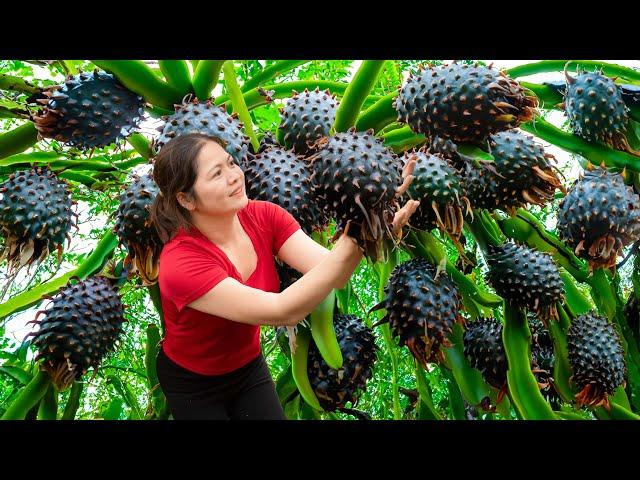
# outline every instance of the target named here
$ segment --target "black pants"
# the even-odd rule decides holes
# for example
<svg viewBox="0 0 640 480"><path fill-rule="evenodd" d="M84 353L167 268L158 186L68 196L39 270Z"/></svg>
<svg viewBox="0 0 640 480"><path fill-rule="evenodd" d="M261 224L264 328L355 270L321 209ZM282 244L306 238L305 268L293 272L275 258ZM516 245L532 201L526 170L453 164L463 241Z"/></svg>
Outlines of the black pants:
<svg viewBox="0 0 640 480"><path fill-rule="evenodd" d="M200 420L204 419L217 420L268 420L286 420L276 392L274 383L262 354L241 368L226 374L215 376L202 375L183 368L167 357L161 347L157 359L157 372L159 381L174 419L179 420Z"/></svg>

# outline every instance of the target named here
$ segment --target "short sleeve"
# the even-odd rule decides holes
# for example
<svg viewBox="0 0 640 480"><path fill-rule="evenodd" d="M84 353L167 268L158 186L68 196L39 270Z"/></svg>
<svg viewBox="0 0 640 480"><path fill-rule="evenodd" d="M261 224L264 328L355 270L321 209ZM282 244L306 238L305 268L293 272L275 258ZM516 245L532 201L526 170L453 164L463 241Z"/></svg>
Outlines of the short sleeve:
<svg viewBox="0 0 640 480"><path fill-rule="evenodd" d="M209 253L196 245L191 245L187 242L181 242L167 252L163 252L160 260L159 271L159 283L162 294L173 302L179 312L187 305L206 293L224 279L230 276L223 263L219 261Z"/></svg>
<svg viewBox="0 0 640 480"><path fill-rule="evenodd" d="M294 233L301 228L299 222L285 209L274 203L268 202L260 202L263 210L264 219L273 233L272 238L272 254L276 256L278 252L287 239Z"/></svg>

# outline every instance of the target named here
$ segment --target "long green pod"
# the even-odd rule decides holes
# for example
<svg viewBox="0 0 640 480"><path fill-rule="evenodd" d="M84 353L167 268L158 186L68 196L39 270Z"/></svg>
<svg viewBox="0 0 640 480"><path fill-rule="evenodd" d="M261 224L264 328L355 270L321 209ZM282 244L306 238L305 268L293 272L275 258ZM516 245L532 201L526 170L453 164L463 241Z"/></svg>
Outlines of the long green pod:
<svg viewBox="0 0 640 480"><path fill-rule="evenodd" d="M568 357L568 351L566 333L570 324L570 320L563 305L558 304L557 308L559 315L559 321L551 321L549 324L549 332L553 342L555 358L553 375L554 383L556 390L562 399L568 403L573 403L574 399L574 394L571 387L570 380L572 373Z"/></svg>
<svg viewBox="0 0 640 480"><path fill-rule="evenodd" d="M384 134L383 137L385 146L389 147L397 153L403 152L426 143L429 140L422 134L416 134L407 126L401 128L395 129Z"/></svg>
<svg viewBox="0 0 640 480"><path fill-rule="evenodd" d="M484 380L480 372L469 365L464 355L463 334L462 328L459 324L455 324L449 338L453 346L444 349L445 359L445 368L449 368L463 395L469 404L475 407L480 405L486 397L491 397L491 387Z"/></svg>
<svg viewBox="0 0 640 480"><path fill-rule="evenodd" d="M467 417L465 409L464 402L460 389L451 371L446 368L441 368L442 376L446 379L447 389L449 396L449 406L452 418L455 420L467 420Z"/></svg>
<svg viewBox="0 0 640 480"><path fill-rule="evenodd" d="M393 92L384 96L360 114L355 124L357 131L365 131L372 128L376 133L397 120L398 115L394 107L394 101L397 96L397 92Z"/></svg>
<svg viewBox="0 0 640 480"><path fill-rule="evenodd" d="M144 158L148 160L152 155L152 151L150 143L141 133L135 133L127 137L127 140L136 151Z"/></svg>
<svg viewBox="0 0 640 480"><path fill-rule="evenodd" d="M56 420L57 418L58 405L57 398L57 390L54 384L52 382L40 402L37 416L38 420Z"/></svg>
<svg viewBox="0 0 640 480"><path fill-rule="evenodd" d="M37 130L32 122L28 122L10 131L0 135L0 159L2 159L20 153L34 145L37 141Z"/></svg>
<svg viewBox="0 0 640 480"><path fill-rule="evenodd" d="M113 232L108 231L98 244L92 253L76 269L59 276L52 280L34 287L11 298L6 302L0 304L0 320L10 315L26 309L42 301L42 296L50 294L55 292L68 283L70 278L76 276L82 279L100 270L104 265L107 260L113 253L118 243L118 238Z"/></svg>
<svg viewBox="0 0 640 480"><path fill-rule="evenodd" d="M336 335L333 323L333 319L335 303L335 290L332 290L330 294L310 313L309 320L312 337L322 357L330 367L337 370L341 368L343 364L343 358Z"/></svg>
<svg viewBox="0 0 640 480"><path fill-rule="evenodd" d="M92 60L92 62L100 68L115 75L122 84L132 91L140 95L148 102L154 105L173 111L173 105L180 103L184 95L181 91L158 78L154 73L144 62L137 60Z"/></svg>
<svg viewBox="0 0 640 480"><path fill-rule="evenodd" d="M566 151L580 155L590 160L594 165L600 165L603 161L607 167L613 167L621 169L626 168L634 172L640 172L640 158L625 152L616 150L602 144L584 141L571 133L565 132L551 124L538 117L535 121L525 123L520 126L520 128Z"/></svg>
<svg viewBox="0 0 640 480"><path fill-rule="evenodd" d="M188 66L186 60L158 60L159 67L168 84L184 94L190 93L192 90L191 78Z"/></svg>
<svg viewBox="0 0 640 480"><path fill-rule="evenodd" d="M296 337L296 348L295 353L292 352L291 360L292 370L292 374L297 387L302 397L309 405L318 410L323 410L310 383L307 370L309 346L311 335L308 329L299 325Z"/></svg>
<svg viewBox="0 0 640 480"><path fill-rule="evenodd" d="M153 284L147 287L148 292L154 306L161 320L162 334L164 337L165 327L164 318L159 287L158 283Z"/></svg>
<svg viewBox="0 0 640 480"><path fill-rule="evenodd" d="M548 109L558 108L558 105L564 101L563 95L555 89L547 85L536 84L528 82L520 81L520 85L534 94L539 100L541 108Z"/></svg>
<svg viewBox="0 0 640 480"><path fill-rule="evenodd" d="M226 61L222 67L223 71L226 89L229 93L233 111L237 113L240 120L242 122L245 133L250 139L255 152L259 150L259 142L254 132L251 117L236 78L236 73L232 61Z"/></svg>
<svg viewBox="0 0 640 480"><path fill-rule="evenodd" d="M334 124L332 130L336 132L343 132L354 126L357 118L366 98L374 87L385 64L385 60L365 60L361 64L346 90L337 110Z"/></svg>
<svg viewBox="0 0 640 480"><path fill-rule="evenodd" d="M340 313L344 314L348 313L351 296L353 289L352 284L350 279L343 288L335 290L336 301L336 305Z"/></svg>
<svg viewBox="0 0 640 480"><path fill-rule="evenodd" d="M531 356L531 336L525 314L520 310L505 304L505 321L503 331L503 341L508 363L507 382L511 400L514 406L523 418L529 420L553 420L558 418L554 413L551 407L541 394L537 381L530 368Z"/></svg>
<svg viewBox="0 0 640 480"><path fill-rule="evenodd" d="M131 390L118 376L112 374L107 376L107 383L111 384L124 401L131 409L130 419L138 420L143 419L142 411L135 395Z"/></svg>
<svg viewBox="0 0 640 480"><path fill-rule="evenodd" d="M296 68L309 62L309 60L280 60L265 68L248 80L242 85L241 90L244 93L274 79L275 78Z"/></svg>
<svg viewBox="0 0 640 480"><path fill-rule="evenodd" d="M597 68L602 70L605 75L621 77L633 81L640 83L640 72L631 68L615 64L604 62L589 60L544 60L514 67L505 71L506 73L513 78L551 72L563 72L565 68L569 71L575 72L580 68L582 69L587 68L592 71Z"/></svg>
<svg viewBox="0 0 640 480"><path fill-rule="evenodd" d="M583 314L593 310L594 306L590 299L579 290L575 282L575 278L561 267L560 272L560 276L564 284L565 301L571 312L575 316Z"/></svg>
<svg viewBox="0 0 640 480"><path fill-rule="evenodd" d="M80 400L83 390L84 384L79 381L75 381L72 386L70 390L69 396L64 410L62 415L61 420L74 420L78 409L80 404Z"/></svg>
<svg viewBox="0 0 640 480"><path fill-rule="evenodd" d="M293 395L298 393L298 389L293 377L291 364L289 364L285 370L279 375L275 382L277 394L280 402L283 407L292 399Z"/></svg>
<svg viewBox="0 0 640 480"><path fill-rule="evenodd" d="M441 415L434 406L432 396L426 376L421 366L416 361L415 366L417 389L419 393L419 402L423 404L426 408L422 410L423 414L426 414L426 417L420 419L437 420L443 420Z"/></svg>
<svg viewBox="0 0 640 480"><path fill-rule="evenodd" d="M211 97L211 93L217 84L220 76L220 72L226 60L200 60L194 72L192 81L193 89L198 99L202 100L206 100ZM225 76L225 83L227 81Z"/></svg>
<svg viewBox="0 0 640 480"><path fill-rule="evenodd" d="M616 420L633 420L637 421L640 420L640 415L636 414L632 412L628 409L614 402L610 402L610 406L611 410L610 415L611 415L611 419Z"/></svg>
<svg viewBox="0 0 640 480"><path fill-rule="evenodd" d="M4 420L23 420L31 409L39 403L46 393L52 383L51 378L47 372L43 371L38 371L29 384L23 388L15 399L7 409L1 419Z"/></svg>
<svg viewBox="0 0 640 480"><path fill-rule="evenodd" d="M146 334L145 363L145 367L148 385L154 412L156 415L163 410L167 401L162 390L157 374L157 357L160 347L161 336L158 326L152 323L147 324Z"/></svg>

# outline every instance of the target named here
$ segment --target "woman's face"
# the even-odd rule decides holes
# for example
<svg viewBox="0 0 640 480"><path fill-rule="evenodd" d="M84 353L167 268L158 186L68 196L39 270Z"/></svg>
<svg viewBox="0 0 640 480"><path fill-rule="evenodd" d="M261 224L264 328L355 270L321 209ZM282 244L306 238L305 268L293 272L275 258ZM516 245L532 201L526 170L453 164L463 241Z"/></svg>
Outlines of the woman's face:
<svg viewBox="0 0 640 480"><path fill-rule="evenodd" d="M244 173L231 156L218 143L207 141L200 151L197 160L197 167L198 171L196 181L194 185L195 199L195 207L194 211L204 215L218 215L231 213L239 211L247 205L248 201L245 191Z"/></svg>

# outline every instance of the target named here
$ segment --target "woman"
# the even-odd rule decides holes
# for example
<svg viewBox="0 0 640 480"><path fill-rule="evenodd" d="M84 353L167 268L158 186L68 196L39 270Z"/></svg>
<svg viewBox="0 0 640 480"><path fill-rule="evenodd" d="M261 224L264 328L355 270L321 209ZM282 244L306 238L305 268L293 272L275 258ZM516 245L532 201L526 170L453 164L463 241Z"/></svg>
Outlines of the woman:
<svg viewBox="0 0 640 480"><path fill-rule="evenodd" d="M259 325L293 326L303 319L334 289L344 286L363 256L353 239L343 234L330 252L304 234L297 222L286 210L272 203L247 200L243 171L225 150L223 141L203 134L189 134L174 138L164 146L155 161L153 174L160 191L152 209L152 219L164 244L160 259L159 282L166 331L157 361L158 377L174 419L285 419L273 382L260 348ZM273 255L305 275L281 293ZM419 203L412 200L395 215L394 229L404 225ZM406 177L401 191L405 190L411 180L412 163L405 171Z"/></svg>

